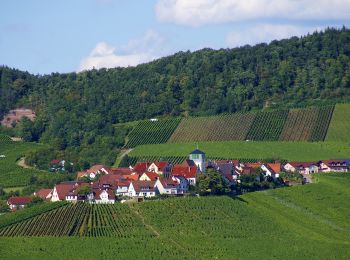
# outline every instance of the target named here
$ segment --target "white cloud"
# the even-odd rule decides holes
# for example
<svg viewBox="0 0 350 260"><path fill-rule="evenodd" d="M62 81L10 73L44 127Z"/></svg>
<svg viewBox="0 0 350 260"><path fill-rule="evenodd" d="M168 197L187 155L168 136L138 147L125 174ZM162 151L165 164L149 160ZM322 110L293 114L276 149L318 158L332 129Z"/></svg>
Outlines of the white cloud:
<svg viewBox="0 0 350 260"><path fill-rule="evenodd" d="M242 46L246 44L254 45L255 44L265 42L267 43L273 40L277 40L286 38L290 38L292 36L300 36L308 34L306 33L311 33L316 30L320 30L322 28L312 27L305 27L290 25L285 25L263 24L259 24L255 26L238 32L232 32L227 35L226 42L229 47L235 47Z"/></svg>
<svg viewBox="0 0 350 260"><path fill-rule="evenodd" d="M151 61L161 56L161 47L164 42L164 40L160 35L153 31L149 29L141 39L137 39L131 40L124 46L119 47L118 51L116 51L117 48L112 46L105 42L99 42L91 52L89 56L83 59L80 64L78 71L88 70L94 68L98 69L103 68L123 67L134 66Z"/></svg>
<svg viewBox="0 0 350 260"><path fill-rule="evenodd" d="M155 9L156 15L159 21L168 22L173 22L179 24L194 26L198 26L206 24L212 24L271 18L276 18L297 20L300 19L306 20L333 19L349 19L350 15L350 0L320 0L316 1L310 0L158 0Z"/></svg>

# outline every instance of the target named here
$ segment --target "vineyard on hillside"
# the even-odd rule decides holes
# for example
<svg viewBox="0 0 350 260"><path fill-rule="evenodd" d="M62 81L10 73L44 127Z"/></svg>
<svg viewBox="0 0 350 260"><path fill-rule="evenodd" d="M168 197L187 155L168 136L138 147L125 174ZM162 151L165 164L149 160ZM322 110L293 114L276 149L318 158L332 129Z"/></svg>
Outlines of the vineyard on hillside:
<svg viewBox="0 0 350 260"><path fill-rule="evenodd" d="M346 119L350 109L350 105L337 105L335 113L335 118L333 119L334 106L313 107L298 109L266 111L243 113L237 113L206 117L191 117L161 120L156 122L146 121L142 121L137 124L128 136L129 141L127 142L126 147L134 147L144 144L179 143L217 141L245 140L262 141L306 141L310 142L323 141L325 140L331 121L332 129L327 140L339 140L334 136L341 136L342 140L350 140L347 135L349 126Z"/></svg>
<svg viewBox="0 0 350 260"><path fill-rule="evenodd" d="M0 144L2 144L12 142L11 138L10 137L6 135L0 134Z"/></svg>
<svg viewBox="0 0 350 260"><path fill-rule="evenodd" d="M177 127L180 122L181 118L175 118L171 119L160 119L156 121L146 120L148 121L142 121L137 124L128 136L128 141L126 145L129 148L144 144L152 144L165 143L170 137Z"/></svg>
<svg viewBox="0 0 350 260"><path fill-rule="evenodd" d="M302 109L291 109L288 114L288 117L281 134L279 140L284 141L323 141L327 132L330 120L332 116L333 106L329 106L325 107L317 107Z"/></svg>
<svg viewBox="0 0 350 260"><path fill-rule="evenodd" d="M215 141L238 140L244 140L247 133L254 119L255 115L254 113L236 113L236 114L217 116L208 117L204 117L184 118L181 122L178 127L170 138L168 142L173 143L179 142L200 141Z"/></svg>
<svg viewBox="0 0 350 260"><path fill-rule="evenodd" d="M265 141L270 141L277 140L281 133L284 124L287 118L288 111L284 110L279 111L263 112L258 112L246 137L246 139L250 140Z"/></svg>
<svg viewBox="0 0 350 260"><path fill-rule="evenodd" d="M121 204L107 205L92 205L85 203L79 203L77 204L70 204L33 217L2 228L0 231L0 236L80 236L97 237L102 236L106 237L110 236L117 237L132 237L136 236L140 237L145 236L153 236L142 223L140 219L131 211L129 207Z"/></svg>
<svg viewBox="0 0 350 260"><path fill-rule="evenodd" d="M331 141L350 142L350 104L337 104L335 107L333 115L330 123L328 133L327 131L326 141Z"/></svg>

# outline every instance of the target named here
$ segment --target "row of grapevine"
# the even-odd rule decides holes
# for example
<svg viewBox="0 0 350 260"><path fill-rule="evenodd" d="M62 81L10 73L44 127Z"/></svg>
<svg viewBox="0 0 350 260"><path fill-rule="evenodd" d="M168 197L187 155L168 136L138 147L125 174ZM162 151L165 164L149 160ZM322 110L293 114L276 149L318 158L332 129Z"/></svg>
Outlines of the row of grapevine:
<svg viewBox="0 0 350 260"><path fill-rule="evenodd" d="M207 117L184 118L181 122L178 127L170 138L168 142L173 143L181 142L198 141L216 141L239 140L244 140L247 133L254 119L255 115L254 113L237 113L235 114Z"/></svg>
<svg viewBox="0 0 350 260"><path fill-rule="evenodd" d="M119 204L107 205L92 205L85 203L78 203L64 206L59 208L24 220L4 227L0 229L0 236L77 236L100 237L118 237L153 236L145 227L140 219L135 216L128 206Z"/></svg>
<svg viewBox="0 0 350 260"><path fill-rule="evenodd" d="M332 115L333 111L333 106L328 106L326 107L315 107L303 109L293 109L289 111L286 123L284 127L280 136L279 140L284 141L324 141Z"/></svg>
<svg viewBox="0 0 350 260"><path fill-rule="evenodd" d="M283 128L287 118L288 112L287 110L278 110L280 111L258 112L246 137L247 140L269 141L278 140Z"/></svg>
<svg viewBox="0 0 350 260"><path fill-rule="evenodd" d="M144 144L154 144L165 143L170 137L177 127L180 122L181 118L174 118L172 119L162 119L155 121L148 120L139 122L129 134L128 137L128 141L126 145L129 148Z"/></svg>
<svg viewBox="0 0 350 260"><path fill-rule="evenodd" d="M6 143L12 142L11 138L10 137L6 135L0 134L0 142L1 144Z"/></svg>

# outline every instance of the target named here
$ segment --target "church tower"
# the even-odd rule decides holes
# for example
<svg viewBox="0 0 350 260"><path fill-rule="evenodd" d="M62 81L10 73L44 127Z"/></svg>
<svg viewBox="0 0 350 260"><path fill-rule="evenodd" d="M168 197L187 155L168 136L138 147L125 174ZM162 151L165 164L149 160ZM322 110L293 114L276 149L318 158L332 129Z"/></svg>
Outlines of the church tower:
<svg viewBox="0 0 350 260"><path fill-rule="evenodd" d="M190 153L189 158L190 160L194 160L193 161L202 173L204 173L206 168L206 160L205 153L199 150L197 146L197 149Z"/></svg>

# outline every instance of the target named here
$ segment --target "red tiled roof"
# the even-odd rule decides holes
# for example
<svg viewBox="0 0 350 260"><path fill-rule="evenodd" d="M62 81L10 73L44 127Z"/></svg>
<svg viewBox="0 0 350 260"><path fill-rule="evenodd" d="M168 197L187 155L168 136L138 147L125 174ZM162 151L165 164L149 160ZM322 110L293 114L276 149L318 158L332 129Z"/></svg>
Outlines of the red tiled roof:
<svg viewBox="0 0 350 260"><path fill-rule="evenodd" d="M126 167L128 168L111 168L110 171L111 174L130 174L131 172L130 168Z"/></svg>
<svg viewBox="0 0 350 260"><path fill-rule="evenodd" d="M128 175L124 175L124 177L126 180L137 181L138 180L140 175L138 174L132 174Z"/></svg>
<svg viewBox="0 0 350 260"><path fill-rule="evenodd" d="M58 164L62 161L61 160L55 159L53 161L52 159L50 163L53 164Z"/></svg>
<svg viewBox="0 0 350 260"><path fill-rule="evenodd" d="M75 185L75 183L60 183L62 184L57 184L55 187L59 198L60 200L64 200L66 195L70 192L71 192L79 186L80 185Z"/></svg>
<svg viewBox="0 0 350 260"><path fill-rule="evenodd" d="M160 177L159 176L157 173L153 172L146 172L143 174L146 174L148 178L152 181L158 180L156 179Z"/></svg>
<svg viewBox="0 0 350 260"><path fill-rule="evenodd" d="M290 162L288 163L294 167L301 168L299 167L305 168L309 167L313 165L317 166L317 163L313 162Z"/></svg>
<svg viewBox="0 0 350 260"><path fill-rule="evenodd" d="M40 189L39 191L35 192L35 196L39 197L44 200L47 199L48 195L52 192L52 189Z"/></svg>
<svg viewBox="0 0 350 260"><path fill-rule="evenodd" d="M101 189L103 190L99 189L101 190L97 190L93 191L95 192L95 201L96 199L99 200L101 199L100 196L103 191L106 191L108 195L108 199L115 199L115 195L113 191L111 190L105 190Z"/></svg>
<svg viewBox="0 0 350 260"><path fill-rule="evenodd" d="M191 167L196 166L196 165L193 160L186 159L182 164L182 166L189 167Z"/></svg>
<svg viewBox="0 0 350 260"><path fill-rule="evenodd" d="M262 163L246 163L244 164L246 168L247 167L248 167L256 169L261 167L262 165Z"/></svg>
<svg viewBox="0 0 350 260"><path fill-rule="evenodd" d="M9 198L7 202L8 202L9 205L23 205L28 204L32 202L32 198L30 197L13 197Z"/></svg>
<svg viewBox="0 0 350 260"><path fill-rule="evenodd" d="M175 181L171 178L160 178L159 180L164 188L175 188L180 184L176 181Z"/></svg>
<svg viewBox="0 0 350 260"><path fill-rule="evenodd" d="M188 167L181 165L174 165L172 169L172 175L177 176L182 176L186 178L196 178L197 174L197 168L196 166Z"/></svg>
<svg viewBox="0 0 350 260"><path fill-rule="evenodd" d="M158 168L159 171L164 171L164 170L169 163L165 161L161 161L163 162L154 162L154 163Z"/></svg>
<svg viewBox="0 0 350 260"><path fill-rule="evenodd" d="M281 170L281 163L269 163L266 165L274 171L272 172L279 174Z"/></svg>
<svg viewBox="0 0 350 260"><path fill-rule="evenodd" d="M136 192L145 191L154 191L154 189L155 181L136 181L132 183L133 186Z"/></svg>
<svg viewBox="0 0 350 260"><path fill-rule="evenodd" d="M136 172L140 174L141 172L141 174L144 173L151 164L150 162L138 162L138 164L137 162L133 168L133 172Z"/></svg>

